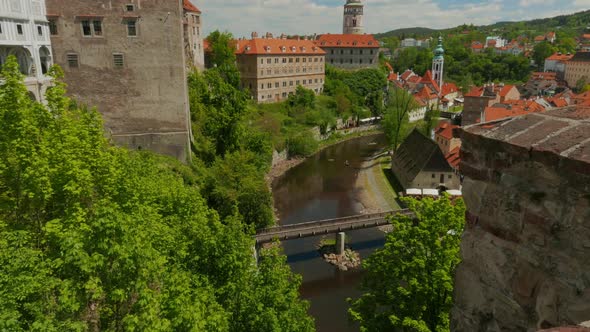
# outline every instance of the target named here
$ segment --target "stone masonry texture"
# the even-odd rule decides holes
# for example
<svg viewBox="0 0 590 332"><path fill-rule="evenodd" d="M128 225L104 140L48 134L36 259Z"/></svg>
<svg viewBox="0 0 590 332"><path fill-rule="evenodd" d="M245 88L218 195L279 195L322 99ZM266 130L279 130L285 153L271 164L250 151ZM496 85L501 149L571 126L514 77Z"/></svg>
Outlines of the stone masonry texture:
<svg viewBox="0 0 590 332"><path fill-rule="evenodd" d="M575 325L590 320L590 108L569 107L545 112L470 126L454 131L462 137L461 163L460 167L465 176L463 193L467 208L467 226L461 242L462 262L457 269L455 279L455 305L452 312L451 326L453 331L477 332L482 331L534 331L561 326Z"/></svg>
<svg viewBox="0 0 590 332"><path fill-rule="evenodd" d="M134 149L147 149L187 161L189 151L190 123L184 52L182 0L156 0L150 1L128 0L46 0L47 13L56 19L57 34L51 36L54 53L54 61L64 69L69 94L79 102L98 109L103 116L107 131L115 143ZM84 36L82 27L83 21L100 21L100 34L93 25L91 36ZM136 35L128 36L129 21L136 21ZM72 56L78 56L78 66L72 66Z"/></svg>

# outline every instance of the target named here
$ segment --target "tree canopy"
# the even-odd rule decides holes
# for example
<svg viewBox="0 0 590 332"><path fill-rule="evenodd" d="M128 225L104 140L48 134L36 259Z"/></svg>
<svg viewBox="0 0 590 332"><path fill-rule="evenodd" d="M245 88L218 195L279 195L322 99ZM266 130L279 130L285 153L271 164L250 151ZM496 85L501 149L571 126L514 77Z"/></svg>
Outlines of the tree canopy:
<svg viewBox="0 0 590 332"><path fill-rule="evenodd" d="M453 273L460 260L459 247L464 224L465 207L462 200L451 202L447 195L437 200L426 198L421 200L403 199L409 209L415 213L415 218L398 215L392 217L393 231L387 235L385 246L371 255L363 264L366 271L361 285L365 293L358 299L351 302L350 315L353 320L359 322L363 332L378 331L397 331L436 332L449 331L449 313L452 306L453 280Z"/></svg>
<svg viewBox="0 0 590 332"><path fill-rule="evenodd" d="M103 131L101 117L95 110L76 106L66 96L58 67L50 69L56 83L47 93L48 107L29 100L15 57L9 57L2 68L0 97L0 330L21 331L313 331L313 322L306 313L308 305L297 296L300 279L291 273L278 249L262 250L259 263L255 262L252 254L253 240L245 231L244 222L240 213L221 218L201 195L201 175L174 160L147 152L134 152L111 146Z"/></svg>

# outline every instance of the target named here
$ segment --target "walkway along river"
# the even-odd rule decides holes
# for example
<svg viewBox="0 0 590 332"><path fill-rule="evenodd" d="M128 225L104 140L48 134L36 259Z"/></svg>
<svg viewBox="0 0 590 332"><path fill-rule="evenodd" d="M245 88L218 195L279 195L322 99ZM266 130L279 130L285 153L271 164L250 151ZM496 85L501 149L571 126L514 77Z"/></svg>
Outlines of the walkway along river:
<svg viewBox="0 0 590 332"><path fill-rule="evenodd" d="M364 213L366 209L360 199L361 188L356 187L357 179L365 161L383 150L387 144L384 135L375 135L354 139L328 147L287 172L273 182L273 193L277 212L280 218L280 224L285 225L309 221L349 216ZM315 318L318 332L359 331L358 326L349 325L346 298L356 298L361 294L359 289L362 272L358 270L342 272L322 259L316 249L321 237L312 237L296 240L286 241L283 246L293 272L303 275L302 297L311 302L310 314ZM362 258L366 258L371 252L384 244L384 233L376 229L357 230L347 233L351 248L359 252Z"/></svg>

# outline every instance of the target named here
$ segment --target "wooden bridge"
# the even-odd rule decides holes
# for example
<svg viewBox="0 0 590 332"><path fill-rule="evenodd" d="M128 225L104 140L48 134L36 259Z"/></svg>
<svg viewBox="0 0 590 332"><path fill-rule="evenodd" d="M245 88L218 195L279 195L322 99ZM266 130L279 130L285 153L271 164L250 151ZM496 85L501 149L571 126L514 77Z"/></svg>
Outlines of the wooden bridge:
<svg viewBox="0 0 590 332"><path fill-rule="evenodd" d="M377 213L352 216L347 217L308 222L274 227L268 228L258 231L255 237L256 241L256 245L258 245L276 240L284 241L326 234L333 234L347 231L377 227L389 224L387 217L391 215L399 214L411 216L414 214L409 210L405 209Z"/></svg>

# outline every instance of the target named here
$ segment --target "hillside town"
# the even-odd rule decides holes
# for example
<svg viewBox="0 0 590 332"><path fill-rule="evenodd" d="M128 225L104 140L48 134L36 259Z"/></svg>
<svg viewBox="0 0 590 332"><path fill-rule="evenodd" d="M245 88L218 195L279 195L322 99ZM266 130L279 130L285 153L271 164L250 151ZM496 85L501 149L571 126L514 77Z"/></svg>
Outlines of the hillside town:
<svg viewBox="0 0 590 332"><path fill-rule="evenodd" d="M563 29L516 30L462 26L433 33L367 34L370 1L342 0L340 33L277 31L254 31L245 25L241 37L209 28L207 9L196 0L154 1L0 0L0 120L2 161L0 171L0 267L0 297L0 330L324 331L571 331L547 329L580 324L573 331L588 331L590 319L590 277L586 268L590 251L590 27L583 26L566 36ZM398 268L421 254L406 257L403 248L430 240L435 248L423 249L443 281L416 291L428 278L400 277L397 273L420 273L421 267ZM396 231L406 237L417 236L412 229L440 217L449 223L429 231L442 233L405 243L393 241ZM324 259L339 268L314 274L311 259ZM440 296L442 301L408 305L417 317L396 302ZM302 247L320 234L312 254L285 244L289 239ZM384 291L390 274L403 285ZM352 321L332 326L332 319L345 315ZM367 258L364 245L382 246ZM354 292L341 280L354 280ZM320 303L338 300L334 309ZM380 229L378 241L370 230Z"/></svg>

